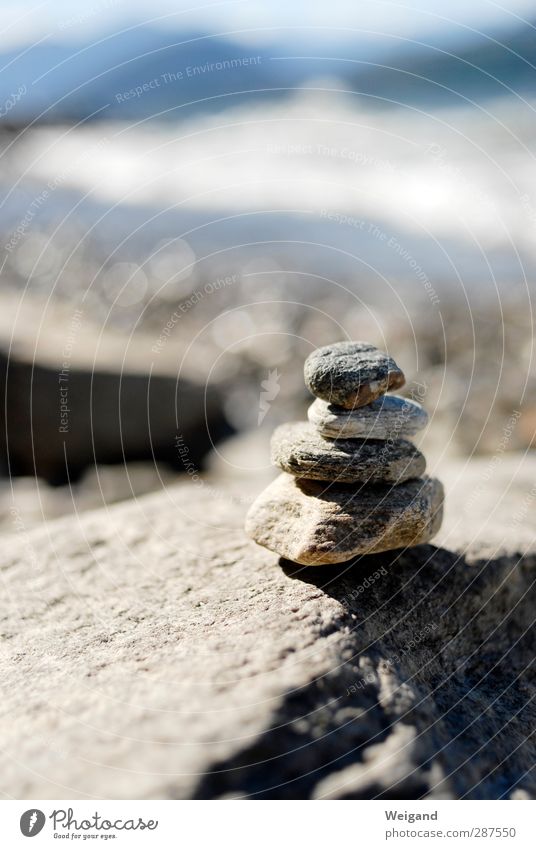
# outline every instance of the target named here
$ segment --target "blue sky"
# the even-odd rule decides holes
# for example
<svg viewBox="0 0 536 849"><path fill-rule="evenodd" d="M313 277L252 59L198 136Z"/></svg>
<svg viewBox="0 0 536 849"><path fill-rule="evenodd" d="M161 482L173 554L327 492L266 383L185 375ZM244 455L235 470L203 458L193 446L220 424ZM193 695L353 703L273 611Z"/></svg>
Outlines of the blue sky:
<svg viewBox="0 0 536 849"><path fill-rule="evenodd" d="M274 30L281 36L285 28L299 28L286 31L288 35L310 40L341 40L372 37L366 31L391 33L410 38L456 35L460 37L471 28L487 31L491 28L515 25L524 19L536 17L536 0L508 0L507 5L484 0L379 0L264 0L230 0L206 2L197 0L108 0L0 0L0 32L3 49L47 36L56 39L84 38L94 33L140 21L152 22L160 26L195 29L212 32L245 30L242 39L250 41L274 40Z"/></svg>

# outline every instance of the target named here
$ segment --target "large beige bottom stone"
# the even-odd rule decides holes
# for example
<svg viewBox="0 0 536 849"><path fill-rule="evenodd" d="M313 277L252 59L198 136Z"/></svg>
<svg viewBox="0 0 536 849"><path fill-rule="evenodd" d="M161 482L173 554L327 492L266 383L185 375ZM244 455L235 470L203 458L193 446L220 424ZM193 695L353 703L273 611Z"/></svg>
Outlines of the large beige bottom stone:
<svg viewBox="0 0 536 849"><path fill-rule="evenodd" d="M246 532L258 543L285 558L304 565L318 565L344 562L357 555L403 548L429 542L438 531L442 520L443 488L439 480L425 477L395 486L380 485L375 487L325 483L318 481L296 479L291 474L283 473L262 492L250 508L246 520Z"/></svg>

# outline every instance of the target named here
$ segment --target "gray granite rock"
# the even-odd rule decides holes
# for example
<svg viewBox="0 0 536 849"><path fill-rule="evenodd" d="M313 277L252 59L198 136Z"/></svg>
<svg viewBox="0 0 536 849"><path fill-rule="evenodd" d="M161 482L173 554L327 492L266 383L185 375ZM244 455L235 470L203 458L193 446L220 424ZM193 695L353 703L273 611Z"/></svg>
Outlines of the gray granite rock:
<svg viewBox="0 0 536 849"><path fill-rule="evenodd" d="M338 440L326 439L319 435L315 427L308 422L293 422L279 426L274 432L271 442L271 459L273 464L297 477L325 481L337 481L343 483L361 483L365 484L387 483L394 484L422 476L427 465L424 456L411 442L404 440L383 441L379 440Z"/></svg>
<svg viewBox="0 0 536 849"><path fill-rule="evenodd" d="M391 358L371 344L359 341L351 342L345 341L322 347L312 352L307 358L304 365L304 376L306 385L312 394L330 403L350 410L370 403L388 390L400 388L405 382L404 374Z"/></svg>
<svg viewBox="0 0 536 849"><path fill-rule="evenodd" d="M322 436L327 438L368 439L376 439L387 440L413 436L427 425L428 415L424 408L415 401L395 395L384 395L367 405L354 410L349 410L328 403L318 397L308 409L308 418Z"/></svg>
<svg viewBox="0 0 536 849"><path fill-rule="evenodd" d="M490 464L486 457L467 483L472 463L448 461L451 480L446 521L434 544L359 558L356 562L326 569L295 566L247 539L243 531L243 506L218 482L218 498L209 487L188 482L159 493L3 537L0 551L2 638L0 744L3 754L0 788L4 798L53 800L78 799L272 798L497 799L523 793L536 798L536 738L526 730L536 727L534 644L536 552L528 495L536 478L536 457L506 454L486 484L485 497L467 498Z"/></svg>
<svg viewBox="0 0 536 849"><path fill-rule="evenodd" d="M408 547L429 542L438 531L442 521L443 487L437 479L427 477L395 486L357 487L341 484L324 484L318 481L298 479L287 473L283 473L261 493L248 512L246 520L246 532L259 544L294 562L306 565L321 565L345 562L358 555Z"/></svg>

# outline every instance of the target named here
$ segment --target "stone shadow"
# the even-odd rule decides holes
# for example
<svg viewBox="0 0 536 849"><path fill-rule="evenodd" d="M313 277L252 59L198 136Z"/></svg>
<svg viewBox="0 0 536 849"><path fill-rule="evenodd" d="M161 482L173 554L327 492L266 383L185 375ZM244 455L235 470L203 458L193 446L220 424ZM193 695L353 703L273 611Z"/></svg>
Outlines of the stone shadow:
<svg viewBox="0 0 536 849"><path fill-rule="evenodd" d="M536 796L536 782L531 769L536 762L536 746L532 734L536 722L534 658L536 651L534 626L536 557L502 556L492 559L470 557L426 544L413 549L363 556L341 566L305 567L283 560L279 563L289 580L307 581L340 604L340 614L322 636L338 636L339 662L329 673L286 695L269 728L251 746L200 779L195 798L217 798L225 795L301 799L330 794L324 791L342 770L346 789L333 793L338 798L401 798L444 797L486 799L507 798L516 787Z"/></svg>

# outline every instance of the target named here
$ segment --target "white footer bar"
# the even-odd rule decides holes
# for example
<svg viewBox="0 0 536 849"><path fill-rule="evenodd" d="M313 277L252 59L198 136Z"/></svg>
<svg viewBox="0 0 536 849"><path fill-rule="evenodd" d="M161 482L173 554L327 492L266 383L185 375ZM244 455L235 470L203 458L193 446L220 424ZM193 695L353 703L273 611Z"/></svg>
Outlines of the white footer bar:
<svg viewBox="0 0 536 849"><path fill-rule="evenodd" d="M536 846L535 801L439 801L435 802L335 801L108 801L0 801L0 830L2 846L60 847L69 844L107 846L186 847L248 849L328 849L348 847L371 849L378 847L439 847L469 847L500 846L515 849L532 849Z"/></svg>

